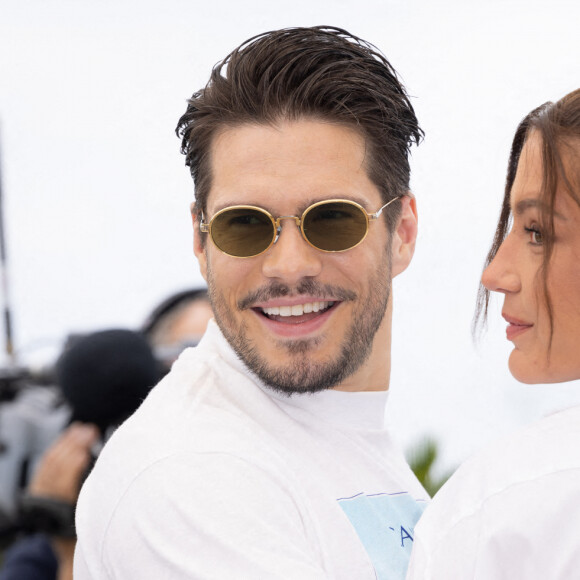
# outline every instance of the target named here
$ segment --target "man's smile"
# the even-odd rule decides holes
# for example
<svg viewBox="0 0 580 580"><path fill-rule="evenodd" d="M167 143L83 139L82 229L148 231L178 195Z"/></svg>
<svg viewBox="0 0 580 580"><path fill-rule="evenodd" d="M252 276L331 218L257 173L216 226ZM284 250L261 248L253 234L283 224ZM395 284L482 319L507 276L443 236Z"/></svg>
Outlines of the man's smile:
<svg viewBox="0 0 580 580"><path fill-rule="evenodd" d="M266 307L256 308L253 310L273 321L291 325L302 324L311 321L320 317L325 313L339 303L336 301L311 301L292 305L277 305Z"/></svg>
<svg viewBox="0 0 580 580"><path fill-rule="evenodd" d="M317 301L313 302L309 302L301 304L265 307L260 310L269 317L276 316L285 317L298 316L302 316L303 314L314 313L325 310L333 305L334 301Z"/></svg>

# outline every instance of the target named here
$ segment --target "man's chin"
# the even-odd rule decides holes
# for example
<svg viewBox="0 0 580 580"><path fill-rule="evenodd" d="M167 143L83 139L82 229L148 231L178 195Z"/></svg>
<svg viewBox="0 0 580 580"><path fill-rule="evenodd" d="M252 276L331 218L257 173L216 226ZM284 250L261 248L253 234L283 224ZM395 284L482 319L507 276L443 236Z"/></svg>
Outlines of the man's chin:
<svg viewBox="0 0 580 580"><path fill-rule="evenodd" d="M293 360L298 356L309 355L309 359L312 360L317 358L317 350L323 342L323 337L316 338L298 339L279 340L275 343L277 353L272 355L280 358L274 358L271 360L281 360L285 358L287 363L292 364Z"/></svg>
<svg viewBox="0 0 580 580"><path fill-rule="evenodd" d="M271 375L265 376L261 376L257 375L258 379L268 388L278 393L289 396L295 395L312 394L327 390L334 388L334 385L329 383L317 381L304 382L290 381L283 380L283 377L278 376L273 379Z"/></svg>
<svg viewBox="0 0 580 580"><path fill-rule="evenodd" d="M313 360L307 340L292 346L293 352L289 354L287 348L277 356L269 351L267 355L256 355L256 351L248 352L239 352L238 354L252 373L256 375L263 384L280 393L289 394L314 393L332 388L339 384L344 377L344 365L326 361L322 362ZM270 361L277 361L272 365Z"/></svg>

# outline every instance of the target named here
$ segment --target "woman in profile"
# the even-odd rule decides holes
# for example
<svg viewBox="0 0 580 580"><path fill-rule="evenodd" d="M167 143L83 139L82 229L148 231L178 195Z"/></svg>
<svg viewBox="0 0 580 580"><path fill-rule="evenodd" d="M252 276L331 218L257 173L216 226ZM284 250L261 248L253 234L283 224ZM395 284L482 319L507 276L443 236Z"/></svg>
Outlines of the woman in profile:
<svg viewBox="0 0 580 580"><path fill-rule="evenodd" d="M580 578L580 405L550 416L475 456L463 465L437 495L416 528L415 543L407 580L508 580L554 580ZM490 291L504 294L502 315L507 322L507 338L515 346L509 357L509 371L522 383L555 383L580 379L580 88L555 103L546 103L528 114L518 127L512 145L503 204L497 229L482 278L476 319L486 316Z"/></svg>

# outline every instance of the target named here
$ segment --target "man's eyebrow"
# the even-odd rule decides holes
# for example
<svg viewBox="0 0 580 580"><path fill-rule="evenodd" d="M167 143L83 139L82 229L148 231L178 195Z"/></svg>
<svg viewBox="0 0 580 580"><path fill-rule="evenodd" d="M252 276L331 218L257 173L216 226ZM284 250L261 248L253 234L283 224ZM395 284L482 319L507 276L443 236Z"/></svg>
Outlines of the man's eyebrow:
<svg viewBox="0 0 580 580"><path fill-rule="evenodd" d="M530 209L535 209L544 210L548 208L540 199L536 198L526 198L516 203L513 209L513 214L520 216ZM567 219L564 215L558 212L554 211L554 217L563 220Z"/></svg>
<svg viewBox="0 0 580 580"><path fill-rule="evenodd" d="M361 197L357 195L338 193L329 197L322 197L314 196L309 198L298 206L296 211L298 216L302 214L306 209L315 203L329 199L337 199L354 201L364 208L368 203ZM261 208L270 211L269 207L264 207L264 203L255 203L250 200L246 200L235 203L227 202L218 204L214 209L212 216L226 208L240 205L241 206L249 206ZM376 208L370 207L369 212L376 211Z"/></svg>

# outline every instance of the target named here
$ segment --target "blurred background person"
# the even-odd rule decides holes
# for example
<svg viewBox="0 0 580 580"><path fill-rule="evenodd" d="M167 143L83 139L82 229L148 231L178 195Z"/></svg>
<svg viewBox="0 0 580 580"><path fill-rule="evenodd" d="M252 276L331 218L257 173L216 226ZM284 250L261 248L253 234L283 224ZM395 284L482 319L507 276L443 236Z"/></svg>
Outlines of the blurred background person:
<svg viewBox="0 0 580 580"><path fill-rule="evenodd" d="M74 339L64 350L57 363L55 377L69 410L69 421L73 422L44 454L25 494L18 494L17 509L7 536L11 539L23 537L8 551L1 580L56 579L55 570L68 574L75 542L74 511L80 486L101 446L119 424L136 410L158 378L158 367L149 343L141 333L123 329L111 329L97 332Z"/></svg>
<svg viewBox="0 0 580 580"><path fill-rule="evenodd" d="M36 533L17 543L6 553L0 576L0 580L71 580L74 549L76 542L74 531L74 509L83 477L92 460L91 448L99 439L99 430L96 425L72 423L48 449L43 456L29 486L27 494L24 499L27 511L27 524L33 528L37 526L43 528L43 533Z"/></svg>
<svg viewBox="0 0 580 580"><path fill-rule="evenodd" d="M149 342L159 363L160 372L163 376L169 371L172 364L184 349L198 344L206 329L208 321L213 317L213 313L206 288L195 288L181 291L167 297L153 310L143 325L141 331Z"/></svg>
<svg viewBox="0 0 580 580"><path fill-rule="evenodd" d="M67 404L52 372L47 374L45 380L32 376L23 369L13 371L6 370L3 385L3 395L0 400L0 538L10 527L17 511L19 495L27 484L42 455L70 420L70 408Z"/></svg>

